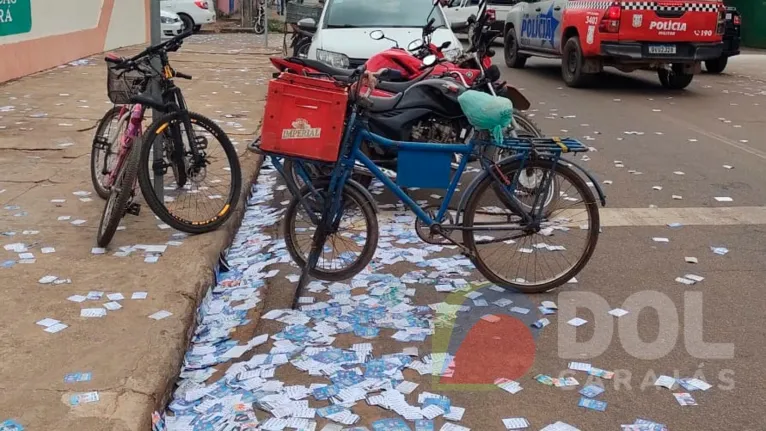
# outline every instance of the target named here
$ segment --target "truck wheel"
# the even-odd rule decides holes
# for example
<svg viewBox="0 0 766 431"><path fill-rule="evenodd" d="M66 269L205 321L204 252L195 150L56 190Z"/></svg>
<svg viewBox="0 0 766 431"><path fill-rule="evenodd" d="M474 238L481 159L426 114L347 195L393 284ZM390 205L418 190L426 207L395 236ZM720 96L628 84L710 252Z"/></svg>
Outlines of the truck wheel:
<svg viewBox="0 0 766 431"><path fill-rule="evenodd" d="M506 65L511 68L523 68L528 57L518 53L518 49L519 47L514 28L510 28L505 37L504 46L504 57Z"/></svg>
<svg viewBox="0 0 766 431"><path fill-rule="evenodd" d="M676 90L684 89L692 82L694 75L683 71L683 65L677 64L673 64L671 70L663 68L658 69L658 74L661 84L666 88Z"/></svg>
<svg viewBox="0 0 766 431"><path fill-rule="evenodd" d="M575 88L587 86L592 79L592 75L584 73L584 58L578 36L574 36L567 40L563 50L562 67L562 75L563 79L568 86Z"/></svg>
<svg viewBox="0 0 766 431"><path fill-rule="evenodd" d="M717 59L705 61L705 64L707 72L713 74L718 74L723 72L727 65L728 61L728 57L723 56Z"/></svg>

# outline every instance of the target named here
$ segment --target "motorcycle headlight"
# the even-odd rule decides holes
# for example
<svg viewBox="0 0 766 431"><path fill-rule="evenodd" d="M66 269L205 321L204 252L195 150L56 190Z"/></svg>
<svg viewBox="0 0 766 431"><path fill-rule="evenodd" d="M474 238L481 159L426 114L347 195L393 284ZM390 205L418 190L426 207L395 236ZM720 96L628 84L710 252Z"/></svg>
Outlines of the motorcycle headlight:
<svg viewBox="0 0 766 431"><path fill-rule="evenodd" d="M317 49L316 52L317 60L327 63L334 67L341 68L348 68L350 64L349 59L345 54Z"/></svg>
<svg viewBox="0 0 766 431"><path fill-rule="evenodd" d="M447 60L452 61L453 61L459 57L461 53L461 49L456 47L457 48L446 49L442 51L443 54Z"/></svg>

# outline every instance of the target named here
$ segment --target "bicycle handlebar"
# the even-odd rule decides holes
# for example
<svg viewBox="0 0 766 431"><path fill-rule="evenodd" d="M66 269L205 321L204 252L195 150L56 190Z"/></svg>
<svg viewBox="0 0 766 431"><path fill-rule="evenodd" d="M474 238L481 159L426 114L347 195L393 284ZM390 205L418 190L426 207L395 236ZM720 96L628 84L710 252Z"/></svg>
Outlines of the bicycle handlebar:
<svg viewBox="0 0 766 431"><path fill-rule="evenodd" d="M183 40L189 37L194 33L190 30L157 45L150 46L138 54L130 58L117 58L106 56L105 61L116 65L115 68L122 69L134 68L137 61L147 56L152 56L155 54L164 50L173 50L172 47L179 48ZM184 78L189 75L178 76L185 79L191 79L191 77Z"/></svg>
<svg viewBox="0 0 766 431"><path fill-rule="evenodd" d="M169 46L174 45L180 42L189 37L193 34L193 30L190 30L157 45L150 46L140 53L128 60L134 62L145 56L152 55L165 49Z"/></svg>

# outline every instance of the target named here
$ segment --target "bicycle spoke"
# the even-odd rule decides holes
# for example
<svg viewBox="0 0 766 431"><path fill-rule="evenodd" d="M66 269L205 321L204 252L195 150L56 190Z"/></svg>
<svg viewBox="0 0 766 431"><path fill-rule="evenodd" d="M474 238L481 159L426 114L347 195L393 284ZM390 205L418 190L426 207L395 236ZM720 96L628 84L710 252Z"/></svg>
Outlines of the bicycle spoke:
<svg viewBox="0 0 766 431"><path fill-rule="evenodd" d="M524 169L504 172L505 177L515 178L513 197L533 222L528 226L518 224L524 219L508 210L508 195L500 192L489 183L483 188L478 187L472 199L471 220L470 226L498 227L492 230L466 231L465 235L475 249L475 258L479 267L494 276L495 281L506 286L517 286L521 289L529 289L566 282L569 273L578 271L582 261L592 248L592 239L595 233L589 230L598 227L591 218L592 214L593 198L581 195L590 193L579 178L570 174L564 175L549 164L545 170L539 166ZM509 237L508 230L514 228L522 230L515 241L502 241L497 238Z"/></svg>

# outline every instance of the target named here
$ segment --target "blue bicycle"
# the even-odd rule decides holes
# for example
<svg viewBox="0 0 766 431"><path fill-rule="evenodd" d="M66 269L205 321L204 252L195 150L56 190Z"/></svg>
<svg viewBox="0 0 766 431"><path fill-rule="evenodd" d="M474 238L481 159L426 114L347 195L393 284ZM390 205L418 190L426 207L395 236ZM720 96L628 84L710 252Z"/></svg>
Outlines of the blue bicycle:
<svg viewBox="0 0 766 431"><path fill-rule="evenodd" d="M284 231L287 248L295 262L305 270L301 282L305 284L308 275L321 279L335 281L351 278L367 266L375 254L379 238L377 206L369 191L351 178L356 166L363 166L416 215L416 234L427 243L456 245L474 264L486 279L502 287L528 293L543 292L559 286L574 277L587 263L595 249L600 231L598 205L593 193L581 174L593 182L603 206L605 198L593 177L574 163L562 160L562 154L588 151L586 146L574 139L544 138L516 138L494 143L486 133L465 144L450 144L395 141L370 131L367 120L369 114L386 107L375 107L376 99L361 96L358 89L352 96L339 156L330 175L317 179L308 174L304 166L315 161L289 157L296 165L305 185L299 190L288 183L293 197L284 215ZM398 153L398 172L395 183L361 150L362 142L372 142L382 147L396 149ZM401 187L441 188L448 190L439 207L421 207ZM478 156L482 169L463 192L456 209L449 208L472 154ZM282 162L284 155L267 153L280 174L286 175ZM487 157L498 150L514 155L499 161ZM458 167L454 172L451 165L455 154L461 155ZM445 79L443 85L456 85Z"/></svg>

